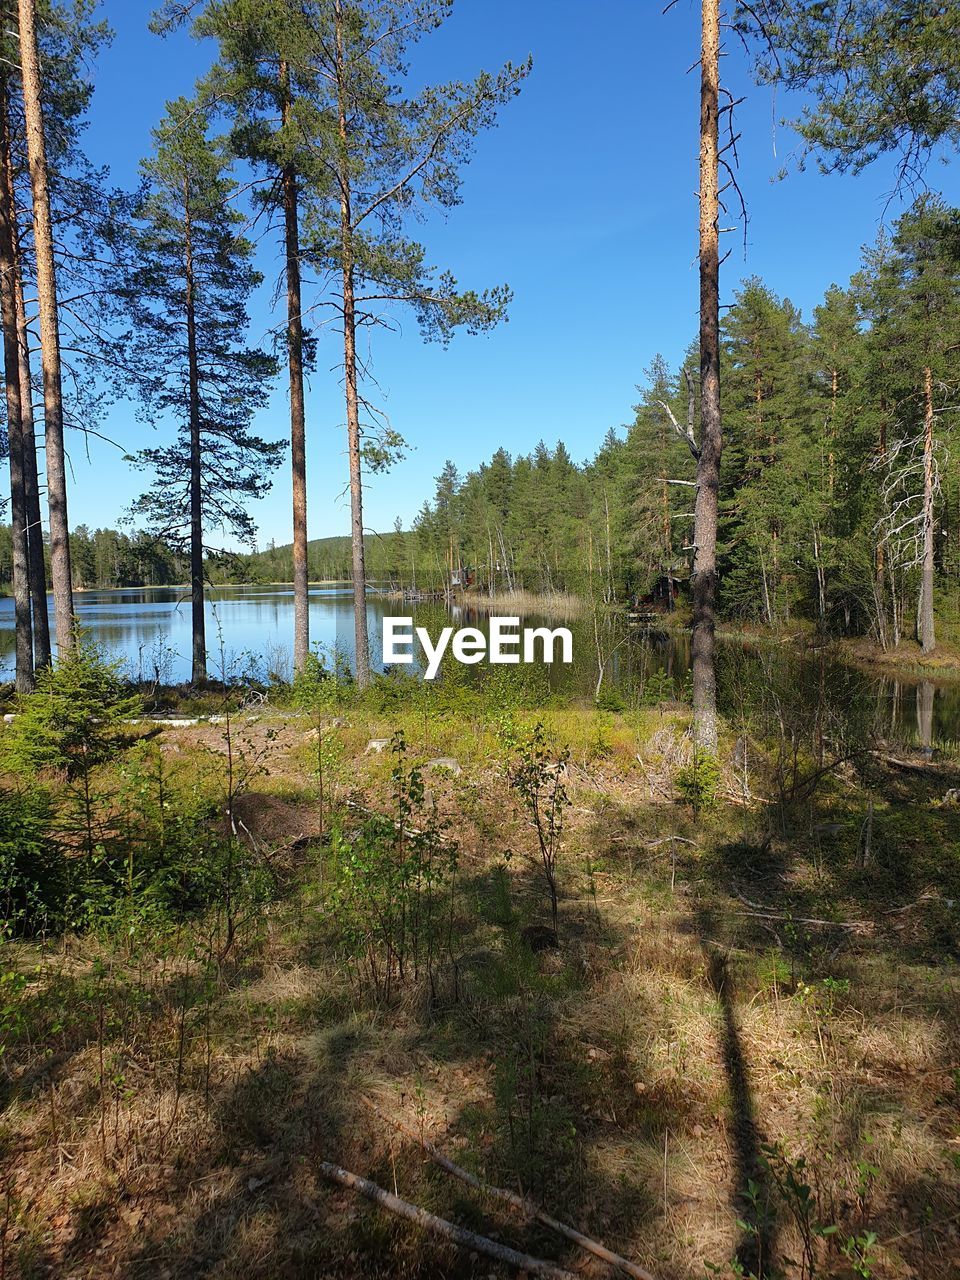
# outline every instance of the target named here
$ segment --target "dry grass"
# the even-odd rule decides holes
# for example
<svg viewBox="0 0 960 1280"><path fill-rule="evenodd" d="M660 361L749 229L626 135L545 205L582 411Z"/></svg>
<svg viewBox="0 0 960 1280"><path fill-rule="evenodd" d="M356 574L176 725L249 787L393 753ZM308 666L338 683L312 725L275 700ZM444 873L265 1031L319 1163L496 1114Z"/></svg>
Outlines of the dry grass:
<svg viewBox="0 0 960 1280"><path fill-rule="evenodd" d="M459 1255L315 1180L316 1160L334 1159L428 1208L597 1278L608 1271L445 1177L365 1103L369 1098L491 1181L529 1191L554 1211L667 1280L698 1280L742 1249L746 1177L771 1194L768 1237L785 1274L798 1278L801 1238L760 1157L762 1143L779 1143L790 1162L804 1156L818 1223L840 1229L816 1244L818 1276L853 1275L837 1244L871 1229L879 1238L870 1274L889 1279L960 1276L960 1089L960 986L954 961L907 949L885 902L856 904L878 921L869 937L841 935L755 919L730 887L729 847L750 848L768 812L718 809L695 821L673 796L671 774L687 760L683 727L675 708L623 717L556 707L543 714L554 736L572 742L571 815L563 877L562 950L533 957L517 939L519 926L544 914L528 833L505 784L492 721L346 712L336 787L374 807L386 803L391 761L364 748L402 722L416 756L457 755L464 773L430 775L430 798L462 848L457 980L433 1000L426 985L409 983L389 1005L370 1001L344 958L318 850L283 854L284 894L248 921L229 958L214 959L201 931L145 932L128 943L69 938L53 949L20 944L14 959L30 975L21 1030L5 1045L0 1275L29 1277L419 1277L499 1275L488 1263ZM269 714L243 729L255 765L241 815L258 842L271 848L317 832L308 723ZM852 880L819 881L799 857L796 836L772 844L785 868L749 884L744 897L779 903L782 916L845 910ZM222 753L221 728L171 731L180 768ZM672 834L694 845L655 844Z"/></svg>

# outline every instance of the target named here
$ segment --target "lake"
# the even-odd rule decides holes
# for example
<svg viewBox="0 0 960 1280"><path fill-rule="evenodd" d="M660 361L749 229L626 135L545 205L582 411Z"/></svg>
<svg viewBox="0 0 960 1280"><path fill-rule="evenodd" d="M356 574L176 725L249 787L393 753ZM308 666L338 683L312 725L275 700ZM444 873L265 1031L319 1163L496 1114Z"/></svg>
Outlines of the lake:
<svg viewBox="0 0 960 1280"><path fill-rule="evenodd" d="M761 714L771 724L818 717L826 735L836 741L869 728L899 742L960 742L960 683L897 679L860 672L837 662L827 653L803 657L789 647L724 641L719 645L719 702L730 719ZM117 659L132 679L173 683L190 678L190 600L182 590L168 587L78 592L74 597L80 624ZM210 675L289 676L293 625L293 587L282 585L222 587L209 591L206 611ZM682 690L689 679L689 645L686 635L636 632L627 637L621 633L600 638L606 664L604 690L651 698ZM352 590L349 583L314 584L310 593L311 645L353 656ZM380 668L381 619L386 614L410 614L434 636L442 625L485 627L485 615L477 609L431 603L410 606L371 591L367 603L373 665ZM597 676L597 651L592 622L568 622L574 634L574 665L529 669L529 679L547 695L552 687L593 694ZM14 656L13 599L0 597L0 679L12 680ZM458 668L458 679L479 679L479 668ZM531 615L523 620L528 625L562 625ZM457 665L448 655L443 668Z"/></svg>

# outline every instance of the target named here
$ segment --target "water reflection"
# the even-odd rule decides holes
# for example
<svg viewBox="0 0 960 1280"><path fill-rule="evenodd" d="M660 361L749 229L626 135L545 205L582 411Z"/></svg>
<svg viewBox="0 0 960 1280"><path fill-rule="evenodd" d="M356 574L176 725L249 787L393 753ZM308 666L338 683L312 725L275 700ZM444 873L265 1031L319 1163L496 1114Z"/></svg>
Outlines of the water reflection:
<svg viewBox="0 0 960 1280"><path fill-rule="evenodd" d="M786 718L805 722L821 739L873 734L926 747L960 740L960 681L941 684L871 675L839 664L823 649L808 657L787 648L725 642L719 646L719 696L723 712L735 723L749 713L780 724ZM599 640L591 619L545 618L529 615L524 625L570 626L574 636L574 664L523 669L532 694L563 688L592 697L596 687L599 643L605 668L603 688L633 702L645 692L652 698L680 692L689 680L690 655L687 635L600 628ZM174 682L188 679L190 668L190 605L185 593L172 587L77 593L79 623L123 662L132 678ZM245 671L289 677L293 618L293 588L281 585L222 588L210 591L206 610L211 674L237 675ZM381 669L381 619L387 614L410 616L435 638L442 626L475 626L488 635L488 612L481 604L403 604L372 592L367 603L373 667ZM354 651L352 591L349 582L314 585L310 595L311 641L352 661ZM14 601L0 598L0 679L12 679L14 663ZM481 667L461 667L448 656L443 665L444 678L470 681L482 678Z"/></svg>

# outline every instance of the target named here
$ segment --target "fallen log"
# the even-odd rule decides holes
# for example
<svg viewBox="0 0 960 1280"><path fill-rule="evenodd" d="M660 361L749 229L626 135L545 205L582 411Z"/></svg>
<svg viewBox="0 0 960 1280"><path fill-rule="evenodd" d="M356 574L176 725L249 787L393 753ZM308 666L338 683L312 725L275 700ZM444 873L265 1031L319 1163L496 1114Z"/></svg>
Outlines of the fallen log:
<svg viewBox="0 0 960 1280"><path fill-rule="evenodd" d="M412 1222L423 1229L444 1237L462 1248L484 1255L518 1270L553 1280L578 1280L572 1273L550 1262L524 1254L430 1213L382 1188L378 1185L337 1165L322 1161L316 1166L324 1177L362 1195L381 1207Z"/></svg>
<svg viewBox="0 0 960 1280"><path fill-rule="evenodd" d="M508 1189L494 1186L483 1181L445 1156L429 1141L414 1133L396 1118L387 1116L369 1098L363 1099L377 1115L393 1124L405 1136L420 1144L425 1153L441 1168L481 1193L504 1201L526 1216L532 1217L555 1232L597 1257L618 1268L636 1280L656 1280L649 1272L610 1250L598 1241L584 1235L569 1225L554 1218L538 1206Z"/></svg>

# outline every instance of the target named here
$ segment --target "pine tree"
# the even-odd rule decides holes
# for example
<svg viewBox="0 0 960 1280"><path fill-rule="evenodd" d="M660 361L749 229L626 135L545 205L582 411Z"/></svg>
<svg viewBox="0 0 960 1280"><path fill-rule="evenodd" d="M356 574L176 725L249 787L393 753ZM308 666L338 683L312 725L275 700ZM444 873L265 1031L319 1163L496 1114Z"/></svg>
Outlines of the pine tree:
<svg viewBox="0 0 960 1280"><path fill-rule="evenodd" d="M823 169L858 172L884 152L898 154L898 183L908 186L917 179L939 143L955 147L960 139L960 61L957 57L957 33L960 28L960 4L955 0L932 4L925 0L873 0L850 4L850 0L754 0L736 5L735 22L742 35L755 40L757 76L762 83L779 84L803 94L809 104L794 123L809 148L818 154Z"/></svg>
<svg viewBox="0 0 960 1280"><path fill-rule="evenodd" d="M304 324L302 221L313 191L327 182L317 147L319 100L317 37L323 0L214 0L194 6L167 0L157 24L161 30L194 17L193 32L199 38L214 38L220 57L201 89L231 119L231 144L236 154L253 165L255 175L255 199L278 232L283 250L283 294L286 300L285 343L289 382L293 537L292 564L294 595L294 670L301 671L309 653L309 578L307 515L305 379L315 345Z"/></svg>
<svg viewBox="0 0 960 1280"><path fill-rule="evenodd" d="M42 356L46 451L46 474L52 578L58 649L63 654L69 653L74 643L74 618L68 522L61 351L57 285L44 114L43 87L38 45L36 0L17 0L23 94L31 190Z"/></svg>
<svg viewBox="0 0 960 1280"><path fill-rule="evenodd" d="M248 325L246 302L261 278L251 265L253 245L239 233L243 218L232 203L236 188L224 155L207 137L205 115L198 103L181 100L168 104L166 119L155 132L156 154L142 166L148 190L139 212L134 262L125 290L134 320L144 397L152 413L172 415L178 428L174 443L141 451L136 461L156 473L154 483L133 508L165 542L189 545L193 634L192 677L195 683L207 679L204 610L204 553L206 532L216 527L250 543L255 529L243 502L267 491L269 471L280 462L281 446L250 434L253 415L265 404L277 364L270 355L241 344Z"/></svg>
<svg viewBox="0 0 960 1280"><path fill-rule="evenodd" d="M693 613L692 626L693 705L694 736L698 747L710 755L716 751L718 739L716 699L715 612L717 585L716 547L722 441L720 375L719 274L719 95L720 23L719 0L702 0L701 47L699 226L700 324L700 407L701 425L697 462L694 537L695 549L692 576Z"/></svg>
<svg viewBox="0 0 960 1280"><path fill-rule="evenodd" d="M14 247L16 208L12 179L8 125L8 92L6 71L0 71L0 325L2 332L7 414L7 440L10 470L12 567L15 615L15 680L18 693L30 692L34 683L34 659L31 608L25 460L25 440L20 372L20 335L18 326L15 281L18 270Z"/></svg>
<svg viewBox="0 0 960 1280"><path fill-rule="evenodd" d="M432 205L451 207L459 200L459 171L479 130L493 123L497 108L516 94L531 65L505 66L495 77L483 72L474 82L434 86L408 98L397 85L406 77L405 51L420 36L436 28L449 12L450 0L329 0L316 6L319 33L317 71L328 91L321 155L329 178L316 193L316 207L308 216L310 257L324 268L338 273L340 285L336 306L341 322L351 501L351 525L357 681L363 687L370 679L363 527L362 467L365 459L380 462L399 443L361 394L357 329L380 322L384 305L400 302L411 305L426 336L445 342L460 325L475 333L490 328L504 316L510 293L505 286L481 293L459 291L452 274L435 275L425 262L424 247L403 236L403 224L414 209Z"/></svg>
<svg viewBox="0 0 960 1280"><path fill-rule="evenodd" d="M936 423L957 385L954 354L960 339L960 213L932 197L922 197L897 223L889 251L875 257L858 282L871 323L869 347L883 351L883 397L892 408L895 437L885 441L880 457L885 512L881 522L886 544L902 568L920 567L917 637L926 652L935 646L934 598L936 501L938 486Z"/></svg>

